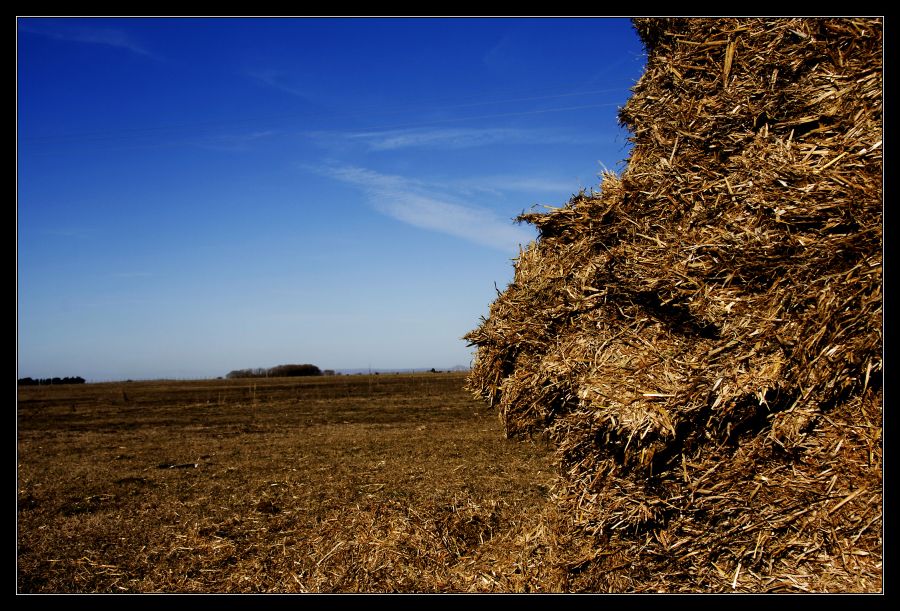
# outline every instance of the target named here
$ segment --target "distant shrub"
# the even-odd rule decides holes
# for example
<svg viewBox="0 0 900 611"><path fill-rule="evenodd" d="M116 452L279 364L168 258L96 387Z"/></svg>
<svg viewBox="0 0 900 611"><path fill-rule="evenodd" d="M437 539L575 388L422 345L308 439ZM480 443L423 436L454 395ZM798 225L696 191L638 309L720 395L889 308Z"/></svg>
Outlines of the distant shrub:
<svg viewBox="0 0 900 611"><path fill-rule="evenodd" d="M240 369L238 370L234 370L228 373L226 377L229 379L248 378L261 377L265 376L260 376L255 373L256 370L250 369Z"/></svg>
<svg viewBox="0 0 900 611"><path fill-rule="evenodd" d="M310 364L289 364L285 365L279 365L268 370L268 375L272 377L284 377L307 376L318 376L322 375L322 371L317 366Z"/></svg>
<svg viewBox="0 0 900 611"><path fill-rule="evenodd" d="M267 369L263 368L234 370L228 373L226 377L230 379L276 377L318 376L324 375L323 373L317 366L310 364L286 364Z"/></svg>
<svg viewBox="0 0 900 611"><path fill-rule="evenodd" d="M74 377L67 377L63 378L55 377L51 378L35 379L28 377L18 379L18 386L49 385L72 384L83 384L86 382L84 378L78 376Z"/></svg>
<svg viewBox="0 0 900 611"><path fill-rule="evenodd" d="M256 378L267 377L268 370L263 368L249 368L245 369L234 370L228 373L226 377L230 379L245 378Z"/></svg>

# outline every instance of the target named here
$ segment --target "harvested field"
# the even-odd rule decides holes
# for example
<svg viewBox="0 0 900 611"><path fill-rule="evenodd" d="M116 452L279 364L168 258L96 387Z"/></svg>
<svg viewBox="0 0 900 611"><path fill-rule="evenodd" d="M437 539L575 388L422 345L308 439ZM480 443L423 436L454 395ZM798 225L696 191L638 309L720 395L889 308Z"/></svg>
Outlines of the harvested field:
<svg viewBox="0 0 900 611"><path fill-rule="evenodd" d="M464 392L462 374L412 374L186 382L144 382L20 388L18 410L18 475L17 590L22 593L137 592L420 592L469 590L476 579L473 554L506 545L525 524L536 520L552 481L546 447L536 442L523 444L505 440L495 416Z"/></svg>
<svg viewBox="0 0 900 611"><path fill-rule="evenodd" d="M600 193L580 193L562 208L519 217L539 228L539 238L520 254L513 283L492 304L489 317L466 337L479 349L469 384L474 394L497 408L509 437L544 431L553 439L560 476L553 493L562 530L548 534L547 546L562 536L581 542L577 552L563 546L571 589L620 592L879 591L882 587L882 154L882 22L878 19L781 19L635 19L648 53L647 69L619 116L632 133L633 149L623 175L605 174Z"/></svg>

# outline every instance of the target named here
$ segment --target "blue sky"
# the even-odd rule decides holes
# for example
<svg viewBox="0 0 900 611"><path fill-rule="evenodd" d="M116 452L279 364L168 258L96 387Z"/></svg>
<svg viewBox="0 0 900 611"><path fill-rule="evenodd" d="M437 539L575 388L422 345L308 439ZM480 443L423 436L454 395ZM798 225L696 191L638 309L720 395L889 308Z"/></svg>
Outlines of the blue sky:
<svg viewBox="0 0 900 611"><path fill-rule="evenodd" d="M460 336L477 326L495 296L513 277L513 259L536 232L511 220L534 206L560 206L581 189L597 188L602 169L618 170L628 154L627 135L615 116L644 68L644 52L629 21L622 19L292 19L20 18L17 22L17 352L19 377L81 376L91 380L215 377L237 368L308 362L329 369L387 369L468 366L473 355Z"/></svg>

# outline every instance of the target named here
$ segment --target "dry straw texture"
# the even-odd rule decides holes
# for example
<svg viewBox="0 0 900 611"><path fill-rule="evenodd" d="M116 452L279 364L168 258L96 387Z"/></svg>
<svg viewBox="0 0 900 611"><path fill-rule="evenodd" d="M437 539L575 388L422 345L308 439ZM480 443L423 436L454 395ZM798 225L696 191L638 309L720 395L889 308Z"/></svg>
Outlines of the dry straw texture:
<svg viewBox="0 0 900 611"><path fill-rule="evenodd" d="M634 24L648 51L647 69L619 116L632 133L633 150L623 175L604 174L600 193L580 193L562 208L521 216L539 229L539 238L518 256L514 280L492 305L489 317L466 337L478 349L469 387L498 409L509 437L547 430L556 447L561 476L555 490L558 529L543 536L547 550L572 537L568 559L555 555L566 588L611 591L879 591L882 586L882 85L883 23L879 18L782 19L637 19Z"/></svg>

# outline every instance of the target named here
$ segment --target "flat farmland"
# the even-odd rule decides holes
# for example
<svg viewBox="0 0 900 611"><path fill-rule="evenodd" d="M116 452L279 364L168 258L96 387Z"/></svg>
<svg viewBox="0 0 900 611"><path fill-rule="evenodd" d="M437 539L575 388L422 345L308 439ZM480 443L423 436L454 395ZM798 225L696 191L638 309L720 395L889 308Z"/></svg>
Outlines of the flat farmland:
<svg viewBox="0 0 900 611"><path fill-rule="evenodd" d="M506 441L495 413L464 391L464 373L426 373L239 380L153 381L19 388L17 410L17 591L23 593L130 592L412 592L494 590L491 564L545 508L554 477L549 448L539 441Z"/></svg>

